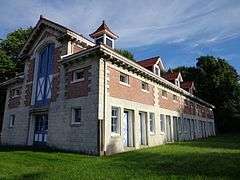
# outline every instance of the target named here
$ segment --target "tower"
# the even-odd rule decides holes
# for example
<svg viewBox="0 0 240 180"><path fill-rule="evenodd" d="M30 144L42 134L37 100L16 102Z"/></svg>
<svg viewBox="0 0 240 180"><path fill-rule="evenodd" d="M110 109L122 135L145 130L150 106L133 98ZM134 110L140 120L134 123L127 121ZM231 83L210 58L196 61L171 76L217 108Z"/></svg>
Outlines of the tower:
<svg viewBox="0 0 240 180"><path fill-rule="evenodd" d="M111 31L109 27L105 24L105 21L103 21L101 25L100 25L96 31L89 35L90 37L94 39L94 40L97 45L102 43L103 44L104 44L114 49L115 45L115 41L118 37L118 35L117 35Z"/></svg>

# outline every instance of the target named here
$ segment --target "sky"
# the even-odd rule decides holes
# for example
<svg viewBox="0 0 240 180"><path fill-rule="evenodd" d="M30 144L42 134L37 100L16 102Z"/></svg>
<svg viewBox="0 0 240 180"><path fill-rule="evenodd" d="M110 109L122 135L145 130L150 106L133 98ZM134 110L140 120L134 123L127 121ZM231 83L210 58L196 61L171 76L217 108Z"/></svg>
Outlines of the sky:
<svg viewBox="0 0 240 180"><path fill-rule="evenodd" d="M73 30L82 34L87 37L92 32L101 24L103 19L114 33L119 34L119 38L116 42L117 48L122 48L130 50L134 55L137 60L155 56L160 56L167 68L173 68L179 66L191 66L195 65L197 57L204 55L213 55L217 57L224 58L240 72L240 0L131 0L80 0L11 0L1 1L0 12L0 38L5 38L8 33L20 27L24 28L31 26L35 26L41 14L47 18L68 27Z"/></svg>

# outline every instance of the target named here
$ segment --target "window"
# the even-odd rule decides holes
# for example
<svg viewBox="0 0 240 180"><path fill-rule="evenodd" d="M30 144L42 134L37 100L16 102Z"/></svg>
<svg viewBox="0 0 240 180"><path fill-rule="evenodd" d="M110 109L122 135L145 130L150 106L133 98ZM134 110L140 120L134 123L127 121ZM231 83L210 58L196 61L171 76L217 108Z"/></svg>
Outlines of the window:
<svg viewBox="0 0 240 180"><path fill-rule="evenodd" d="M155 66L154 69L155 74L159 76L160 76L160 70L158 66Z"/></svg>
<svg viewBox="0 0 240 180"><path fill-rule="evenodd" d="M148 91L149 89L148 83L142 81L142 90Z"/></svg>
<svg viewBox="0 0 240 180"><path fill-rule="evenodd" d="M120 82L122 82L128 84L129 84L129 76L125 74L121 73L120 74Z"/></svg>
<svg viewBox="0 0 240 180"><path fill-rule="evenodd" d="M78 70L74 72L73 77L73 82L83 81L85 79L84 74L84 70Z"/></svg>
<svg viewBox="0 0 240 180"><path fill-rule="evenodd" d="M110 46L108 47L113 47L113 44L111 39L107 38L106 39L106 45Z"/></svg>
<svg viewBox="0 0 240 180"><path fill-rule="evenodd" d="M95 41L98 46L100 44L103 43L104 38L102 37L99 38L95 40L97 41Z"/></svg>
<svg viewBox="0 0 240 180"><path fill-rule="evenodd" d="M150 113L149 116L149 123L150 133L153 133L151 134L155 133L155 117L154 113Z"/></svg>
<svg viewBox="0 0 240 180"><path fill-rule="evenodd" d="M9 120L9 126L11 129L14 125L15 121L15 115L10 115Z"/></svg>
<svg viewBox="0 0 240 180"><path fill-rule="evenodd" d="M80 124L81 122L81 108L74 108L72 111L72 124Z"/></svg>
<svg viewBox="0 0 240 180"><path fill-rule="evenodd" d="M10 92L10 97L12 98L19 97L21 93L21 92L20 88L13 88L15 89L11 89Z"/></svg>
<svg viewBox="0 0 240 180"><path fill-rule="evenodd" d="M178 101L178 96L173 94L173 99L174 101Z"/></svg>
<svg viewBox="0 0 240 180"><path fill-rule="evenodd" d="M162 97L168 98L167 97L167 91L163 90L162 91Z"/></svg>
<svg viewBox="0 0 240 180"><path fill-rule="evenodd" d="M120 112L119 114L119 108L115 107L112 107L111 118L111 132L114 133L119 133L119 118L120 120L119 116Z"/></svg>
<svg viewBox="0 0 240 180"><path fill-rule="evenodd" d="M165 118L164 114L160 114L160 124L161 132L165 132Z"/></svg>
<svg viewBox="0 0 240 180"><path fill-rule="evenodd" d="M179 87L180 87L180 83L179 79L176 79L175 81L175 85Z"/></svg>

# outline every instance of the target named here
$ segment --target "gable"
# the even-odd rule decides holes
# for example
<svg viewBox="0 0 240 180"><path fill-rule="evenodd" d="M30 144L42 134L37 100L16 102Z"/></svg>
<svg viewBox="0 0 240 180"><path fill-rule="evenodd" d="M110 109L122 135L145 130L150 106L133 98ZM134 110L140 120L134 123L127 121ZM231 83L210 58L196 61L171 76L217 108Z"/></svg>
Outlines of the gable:
<svg viewBox="0 0 240 180"><path fill-rule="evenodd" d="M89 40L83 37L82 35L78 34L71 30L59 24L58 24L40 16L40 18L38 22L34 28L30 36L24 46L19 55L19 58L24 59L25 59L26 56L29 56L29 52L33 49L33 46L36 46L36 42L38 42L46 31L51 34L55 36L60 41L76 41L84 46L94 46L95 44Z"/></svg>

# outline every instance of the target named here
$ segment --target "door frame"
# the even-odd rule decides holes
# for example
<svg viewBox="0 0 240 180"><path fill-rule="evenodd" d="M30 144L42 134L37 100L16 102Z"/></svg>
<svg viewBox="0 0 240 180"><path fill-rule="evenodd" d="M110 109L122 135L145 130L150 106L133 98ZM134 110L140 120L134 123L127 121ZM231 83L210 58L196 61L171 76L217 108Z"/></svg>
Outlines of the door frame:
<svg viewBox="0 0 240 180"><path fill-rule="evenodd" d="M46 146L48 141L47 142L48 138L48 131L49 127L48 129L49 125L48 127L49 118L48 113L38 113L33 115L34 119L33 124L33 139L32 139L34 147L35 146ZM47 130L41 130L43 131L42 136L44 133L44 137L42 137L42 141L36 141L35 138L36 132L35 134L36 130L36 124L37 116L44 116L44 118L47 118L43 120L43 124L44 123L47 121ZM46 141L43 139L46 138ZM37 133L40 134L42 133ZM44 126L46 125L42 125Z"/></svg>
<svg viewBox="0 0 240 180"><path fill-rule="evenodd" d="M126 147L134 147L135 145L134 127L134 112L133 110L125 109L124 109L123 113L122 132L123 138L122 136L123 140L122 138L123 146ZM127 140L127 144L124 144L124 137L125 139L124 135L125 135L123 131L124 129L125 113L127 113L127 121L126 125L127 131L126 133L127 137L126 136Z"/></svg>
<svg viewBox="0 0 240 180"><path fill-rule="evenodd" d="M139 111L139 117L140 133L140 145L143 146L147 146L148 144L148 113L143 111ZM143 119L142 120L141 115L144 114L145 119ZM143 142L143 131L145 135L144 140ZM142 126L143 124L144 126ZM142 128L144 127L144 129Z"/></svg>

